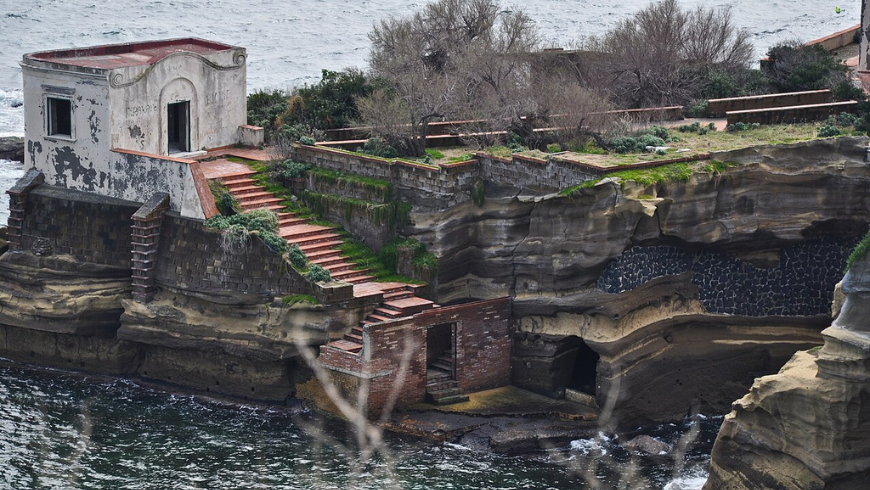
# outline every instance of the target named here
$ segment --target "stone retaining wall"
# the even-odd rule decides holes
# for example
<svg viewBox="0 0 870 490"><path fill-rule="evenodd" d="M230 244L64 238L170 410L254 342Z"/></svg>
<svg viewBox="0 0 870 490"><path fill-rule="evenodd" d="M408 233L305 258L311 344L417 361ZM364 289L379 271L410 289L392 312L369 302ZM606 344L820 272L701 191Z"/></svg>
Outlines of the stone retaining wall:
<svg viewBox="0 0 870 490"><path fill-rule="evenodd" d="M598 178L604 174L603 170L569 161L556 158L551 158L547 160L519 156L515 155L509 159L479 153L476 154L479 164L481 179L503 185L510 185L543 190L559 190L577 185L585 181Z"/></svg>
<svg viewBox="0 0 870 490"><path fill-rule="evenodd" d="M165 284L182 289L197 290L228 291L266 295L311 294L311 285L291 267L287 265L282 257L270 249L257 237L250 237L246 246L238 250L227 250L221 247L221 232L204 229L201 221L183 218L176 213L168 213L164 216L159 248L160 252L156 267L156 279L159 284Z"/></svg>
<svg viewBox="0 0 870 490"><path fill-rule="evenodd" d="M132 253L131 236L132 216L140 208L139 204L90 193L43 185L28 193L24 205L24 215L21 232L21 250L34 252L39 255L68 254L84 262L128 268L131 264Z"/></svg>
<svg viewBox="0 0 870 490"><path fill-rule="evenodd" d="M616 294L632 290L658 277L692 273L691 283L699 288L699 300L709 313L755 317L768 316L799 316L830 315L835 284L841 279L847 258L855 244L855 239L810 239L779 252L778 263L766 268L757 266L729 254L704 251L691 254L680 248L667 246L633 247L611 262L602 273L596 285L606 292Z"/></svg>

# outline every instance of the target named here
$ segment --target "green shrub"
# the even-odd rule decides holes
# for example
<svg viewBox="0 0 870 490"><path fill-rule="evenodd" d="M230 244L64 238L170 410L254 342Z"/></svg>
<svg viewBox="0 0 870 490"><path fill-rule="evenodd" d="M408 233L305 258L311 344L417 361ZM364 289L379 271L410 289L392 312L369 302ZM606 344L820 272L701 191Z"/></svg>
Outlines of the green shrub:
<svg viewBox="0 0 870 490"><path fill-rule="evenodd" d="M550 153L557 153L562 151L561 145L557 143L551 143L546 146L547 152Z"/></svg>
<svg viewBox="0 0 870 490"><path fill-rule="evenodd" d="M312 146L316 144L316 139L310 136L301 136L298 141L302 144Z"/></svg>
<svg viewBox="0 0 870 490"><path fill-rule="evenodd" d="M644 131L645 134L654 136L666 141L669 139L670 135L669 130L662 126L657 125L653 125L648 128Z"/></svg>
<svg viewBox="0 0 870 490"><path fill-rule="evenodd" d="M650 151L649 147L660 147L665 145L665 141L660 137L649 134L644 134L637 138L638 150L643 152Z"/></svg>
<svg viewBox="0 0 870 490"><path fill-rule="evenodd" d="M247 120L248 124L265 128L268 130L274 129L276 118L286 110L288 94L277 90L270 91L258 90L248 96L247 101Z"/></svg>
<svg viewBox="0 0 870 490"><path fill-rule="evenodd" d="M716 127L715 123L711 122L707 125L707 129L710 131L717 131L717 127Z"/></svg>
<svg viewBox="0 0 870 490"><path fill-rule="evenodd" d="M840 135L840 131L837 127L829 125L822 125L818 132L818 137L822 137L824 138L828 137L832 137Z"/></svg>
<svg viewBox="0 0 870 490"><path fill-rule="evenodd" d="M283 299L284 304L290 306L300 303L310 303L308 304L316 305L320 303L317 298L311 295L296 294L292 295L286 296Z"/></svg>
<svg viewBox="0 0 870 490"><path fill-rule="evenodd" d="M870 231L858 244L852 252L848 258L846 267L845 271L847 272L855 263L865 258L867 253L870 248Z"/></svg>
<svg viewBox="0 0 870 490"><path fill-rule="evenodd" d="M756 129L760 127L760 123L754 122L756 123L748 123L738 122L733 124L729 124L726 129L730 132L741 131Z"/></svg>
<svg viewBox="0 0 870 490"><path fill-rule="evenodd" d="M224 231L224 241L229 240L233 244L240 242L244 233L244 241L250 233L258 235L269 248L278 253L283 253L287 251L288 247L287 241L277 235L278 227L278 218L275 212L265 209L257 209L246 213L229 216L215 216L206 220L205 227Z"/></svg>
<svg viewBox="0 0 870 490"><path fill-rule="evenodd" d="M635 152L638 147L638 143L636 139L632 137L624 136L626 137L620 137L612 140L610 143L616 153L630 153Z"/></svg>
<svg viewBox="0 0 870 490"><path fill-rule="evenodd" d="M708 132L708 128L706 127L701 127L700 129L699 127L698 134L701 135L706 135Z"/></svg>
<svg viewBox="0 0 870 490"><path fill-rule="evenodd" d="M855 124L860 118L856 115L851 113L845 112L841 112L843 113L838 114L836 118L836 123L841 126L851 126Z"/></svg>
<svg viewBox="0 0 870 490"><path fill-rule="evenodd" d="M666 155L666 150L662 149L658 149L656 152L657 155Z"/></svg>
<svg viewBox="0 0 870 490"><path fill-rule="evenodd" d="M412 258L412 263L417 266L425 269L431 271L437 270L438 264L437 258L433 255L427 252L424 244L412 238L403 238L399 237L390 240L383 246L378 256L380 261L386 269L394 273L397 271L398 254L398 250L401 249L409 251Z"/></svg>
<svg viewBox="0 0 870 490"><path fill-rule="evenodd" d="M685 116L695 118L698 117L706 117L708 110L708 104L706 100L702 100L691 103L685 107Z"/></svg>
<svg viewBox="0 0 870 490"><path fill-rule="evenodd" d="M331 275L328 270L325 269L319 265L313 263L309 268L308 272L306 276L309 281L314 282L330 282L332 279Z"/></svg>
<svg viewBox="0 0 870 490"><path fill-rule="evenodd" d="M399 155L395 147L389 145L385 140L379 137L371 137L366 142L363 147L358 148L357 152L363 153L374 156L384 158L397 158Z"/></svg>
<svg viewBox="0 0 870 490"><path fill-rule="evenodd" d="M229 216L237 214L238 204L235 198L228 192L223 192L225 193L221 194L217 202L215 203L218 210L221 214L225 216Z"/></svg>
<svg viewBox="0 0 870 490"><path fill-rule="evenodd" d="M847 68L839 60L820 45L805 46L797 42L791 42L771 47L767 53L769 61L761 66L770 84L780 92L793 92L819 89L836 88L846 77Z"/></svg>
<svg viewBox="0 0 870 490"><path fill-rule="evenodd" d="M279 170L277 174L278 179L286 181L287 180L296 179L304 177L306 172L312 167L308 164L297 162L290 160L286 160L279 165Z"/></svg>
<svg viewBox="0 0 870 490"><path fill-rule="evenodd" d="M856 86L848 79L844 79L832 88L832 96L835 101L846 101L851 100L862 101L866 99L866 96L861 88Z"/></svg>
<svg viewBox="0 0 870 490"><path fill-rule="evenodd" d="M476 181L473 186L472 191L472 200L477 207L483 207L485 200L485 187L483 181Z"/></svg>
<svg viewBox="0 0 870 490"><path fill-rule="evenodd" d="M290 262L295 268L300 269L304 269L307 265L308 261L306 256L304 253L296 243L289 246L288 254Z"/></svg>

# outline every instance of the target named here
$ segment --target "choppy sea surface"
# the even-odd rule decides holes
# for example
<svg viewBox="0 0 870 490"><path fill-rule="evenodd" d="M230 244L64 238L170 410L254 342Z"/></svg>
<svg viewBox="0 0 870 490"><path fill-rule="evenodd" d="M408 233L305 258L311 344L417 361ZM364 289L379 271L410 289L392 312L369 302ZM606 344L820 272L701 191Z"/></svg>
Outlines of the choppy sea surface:
<svg viewBox="0 0 870 490"><path fill-rule="evenodd" d="M399 464L385 477L376 462L354 473L336 449L302 428L311 421L282 412L217 404L145 389L125 381L92 380L62 373L49 373L13 366L0 367L0 487L16 489L55 488L327 488L664 488L668 490L700 489L705 478L711 444L720 419L703 420L701 433L686 453L637 460L607 437L576 441L563 450L521 459L481 454L459 446L439 446L400 439L389 442ZM411 12L425 4L388 0L300 0L296 2L207 0L0 0L0 136L24 135L20 61L25 52L164 38L197 36L248 48L248 90L289 87L318 81L320 70L364 67L368 50L367 32L378 20ZM736 23L750 31L759 58L771 45L784 40L811 40L859 23L861 4L858 0L771 1L737 0L682 0L683 6L732 7ZM645 0L527 0L521 3L554 46L569 46L578 37L600 34L649 2ZM0 160L0 224L8 217L8 197L4 193L23 172L22 164ZM673 444L690 432L685 423L646 428L648 433ZM330 427L327 434L338 439L344 437L340 427ZM634 482L626 487L618 483L627 478Z"/></svg>
<svg viewBox="0 0 870 490"><path fill-rule="evenodd" d="M84 378L60 372L36 371L13 365L0 365L0 488L21 489L350 489L494 489L633 488L678 490L699 489L706 475L706 460L720 420L701 420L696 438L688 422L649 428L648 435L676 447L681 439L694 441L678 456L636 457L620 447L619 442L604 435L524 458L498 456L453 444L438 445L404 438L390 437L388 457L378 457L363 464L353 449L346 453L348 436L342 425L319 421L310 414L221 403L146 389L128 381Z"/></svg>

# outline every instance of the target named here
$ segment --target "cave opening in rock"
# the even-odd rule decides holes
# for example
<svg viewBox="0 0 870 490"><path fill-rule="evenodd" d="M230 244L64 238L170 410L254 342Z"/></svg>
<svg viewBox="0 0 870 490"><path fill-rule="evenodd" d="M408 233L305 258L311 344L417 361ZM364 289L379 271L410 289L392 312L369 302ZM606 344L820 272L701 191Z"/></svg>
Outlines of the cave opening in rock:
<svg viewBox="0 0 870 490"><path fill-rule="evenodd" d="M597 367L600 356L580 338L580 344L577 350L575 358L570 382L567 387L576 390L592 395L596 394Z"/></svg>

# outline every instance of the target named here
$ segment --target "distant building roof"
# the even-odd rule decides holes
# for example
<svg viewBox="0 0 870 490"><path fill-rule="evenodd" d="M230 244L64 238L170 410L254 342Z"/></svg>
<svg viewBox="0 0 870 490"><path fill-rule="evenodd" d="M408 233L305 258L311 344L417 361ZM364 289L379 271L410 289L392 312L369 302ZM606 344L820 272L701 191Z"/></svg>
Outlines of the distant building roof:
<svg viewBox="0 0 870 490"><path fill-rule="evenodd" d="M178 52L189 52L205 55L239 48L233 46L196 38L180 38L176 39L105 45L76 49L68 49L24 54L25 63L30 60L47 62L78 67L101 69L111 69L154 64L169 55Z"/></svg>

